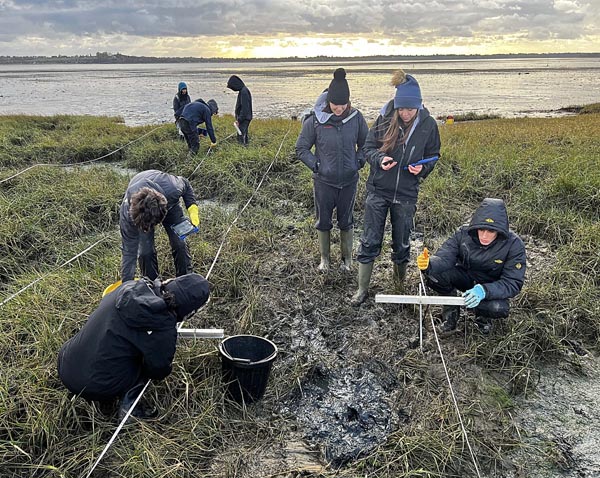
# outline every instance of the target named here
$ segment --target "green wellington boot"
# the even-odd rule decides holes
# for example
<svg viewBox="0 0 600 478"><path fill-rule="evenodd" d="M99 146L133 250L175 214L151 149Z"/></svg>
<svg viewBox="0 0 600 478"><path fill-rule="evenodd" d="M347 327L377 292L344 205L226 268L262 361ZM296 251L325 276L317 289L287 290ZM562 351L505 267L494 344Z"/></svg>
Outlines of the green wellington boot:
<svg viewBox="0 0 600 478"><path fill-rule="evenodd" d="M353 237L353 229L350 229L346 231L340 231L340 245L342 258L342 262L340 266L340 270L344 272L350 272L352 264Z"/></svg>
<svg viewBox="0 0 600 478"><path fill-rule="evenodd" d="M396 294L403 294L405 291L405 280L408 263L404 262L399 264L393 263L393 281L394 287Z"/></svg>
<svg viewBox="0 0 600 478"><path fill-rule="evenodd" d="M368 291L371 275L373 270L374 262L370 262L365 264L359 262L358 283L358 289L356 293L352 296L351 303L352 306L357 307L363 303L368 297Z"/></svg>
<svg viewBox="0 0 600 478"><path fill-rule="evenodd" d="M323 231L317 230L321 260L321 261L317 269L322 272L328 272L330 265L330 231Z"/></svg>

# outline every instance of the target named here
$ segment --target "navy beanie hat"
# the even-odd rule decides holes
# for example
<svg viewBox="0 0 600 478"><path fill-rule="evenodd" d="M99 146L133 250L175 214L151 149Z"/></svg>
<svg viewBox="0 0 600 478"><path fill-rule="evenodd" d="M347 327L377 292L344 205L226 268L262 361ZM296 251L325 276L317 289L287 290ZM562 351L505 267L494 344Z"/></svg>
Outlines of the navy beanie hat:
<svg viewBox="0 0 600 478"><path fill-rule="evenodd" d="M181 90L186 89L187 89L187 87L186 83L182 81L178 85L178 91L181 92Z"/></svg>
<svg viewBox="0 0 600 478"><path fill-rule="evenodd" d="M327 96L327 101L336 105L344 105L349 103L350 93L348 83L346 79L346 71L342 68L337 68L334 73L334 77L329 86Z"/></svg>
<svg viewBox="0 0 600 478"><path fill-rule="evenodd" d="M400 70L394 74L392 82L396 88L396 92L394 98L394 109L403 108L421 109L422 105L422 97L420 88L418 82L413 76L406 74L401 70Z"/></svg>

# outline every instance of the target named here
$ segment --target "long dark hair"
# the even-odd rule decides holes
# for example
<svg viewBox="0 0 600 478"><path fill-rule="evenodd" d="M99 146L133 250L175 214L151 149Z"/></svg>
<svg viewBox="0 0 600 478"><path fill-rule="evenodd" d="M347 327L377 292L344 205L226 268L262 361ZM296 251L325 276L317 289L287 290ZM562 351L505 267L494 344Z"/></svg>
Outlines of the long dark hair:
<svg viewBox="0 0 600 478"><path fill-rule="evenodd" d="M383 143L379 150L387 154L391 154L398 145L402 145L407 142L413 125L417 117L418 111L414 116L407 124L402 123L399 116L398 110L394 110L388 127L382 138Z"/></svg>

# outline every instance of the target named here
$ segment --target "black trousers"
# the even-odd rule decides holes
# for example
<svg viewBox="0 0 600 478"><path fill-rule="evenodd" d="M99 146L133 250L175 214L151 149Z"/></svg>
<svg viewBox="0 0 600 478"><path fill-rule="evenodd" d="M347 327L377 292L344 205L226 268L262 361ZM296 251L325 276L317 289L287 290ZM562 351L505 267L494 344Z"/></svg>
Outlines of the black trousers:
<svg viewBox="0 0 600 478"><path fill-rule="evenodd" d="M244 145L248 145L249 141L248 131L251 120L245 120L241 121L238 121L238 126L241 132L241 136L240 134L237 135L237 139L239 143Z"/></svg>
<svg viewBox="0 0 600 478"><path fill-rule="evenodd" d="M185 139L190 151L195 155L199 150L200 142L199 137L199 133L197 128L192 128L187 120L183 118L178 119L178 124L181 130L184 135Z"/></svg>
<svg viewBox="0 0 600 478"><path fill-rule="evenodd" d="M341 188L337 188L326 184L320 181L313 181L314 185L314 197L316 218L316 222L315 226L317 230L328 231L332 229L333 225L332 218L334 209L336 209L337 221L339 229L343 231L351 229L354 223L353 212L357 187L357 182Z"/></svg>
<svg viewBox="0 0 600 478"><path fill-rule="evenodd" d="M454 295L457 289L463 292L473 287L477 282L469 273L469 271L461 267L457 266L452 269L433 274L427 274L427 285L432 289L442 295ZM474 310L477 316L492 318L506 318L509 314L510 308L508 299L499 299L487 300L483 299L480 303Z"/></svg>
<svg viewBox="0 0 600 478"><path fill-rule="evenodd" d="M369 191L365 203L364 228L356 261L363 263L373 262L381 252L387 215L389 211L392 228L392 251L391 258L394 263L401 264L409 261L410 251L410 234L413 228L414 216L416 212L416 204L406 201L395 203Z"/></svg>

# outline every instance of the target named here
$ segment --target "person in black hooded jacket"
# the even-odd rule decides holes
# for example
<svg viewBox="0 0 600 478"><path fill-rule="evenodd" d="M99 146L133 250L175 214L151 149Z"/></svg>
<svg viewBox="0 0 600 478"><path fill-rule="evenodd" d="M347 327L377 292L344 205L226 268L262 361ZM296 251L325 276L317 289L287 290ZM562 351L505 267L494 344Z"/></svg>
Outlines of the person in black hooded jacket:
<svg viewBox="0 0 600 478"><path fill-rule="evenodd" d="M205 103L203 99L198 99L193 102L186 105L183 109L179 124L184 135L191 154L198 154L200 143L200 132L198 127L204 122L206 129L201 131L203 136L208 135L211 141L211 147L216 147L217 141L212 122L212 116L218 114L218 106L216 100L212 99Z"/></svg>
<svg viewBox="0 0 600 478"><path fill-rule="evenodd" d="M179 124L179 120L181 117L184 107L191 102L186 83L182 81L178 85L178 93L174 97L173 102L173 106L175 121L179 134L183 140L184 135Z"/></svg>
<svg viewBox="0 0 600 478"><path fill-rule="evenodd" d="M177 338L176 324L185 320L192 315L209 299L209 284L202 276L193 273L162 282L158 279L154 281L145 278L124 282L119 288L103 297L98 307L90 316L79 332L62 346L58 355L58 371L60 379L68 390L88 400L104 402L121 398L120 414L122 418L148 380L162 380L171 373ZM144 415L140 408L134 416Z"/></svg>
<svg viewBox="0 0 600 478"><path fill-rule="evenodd" d="M382 109L379 116L369 131L364 148L365 155L370 166L365 203L364 226L357 258L359 264L358 289L352 298L352 306L358 306L368 298L368 289L375 259L380 254L384 235L386 219L389 212L392 229L392 243L393 281L397 292L402 292L410 253L410 239L420 184L432 171L440 151L440 138L436 121L423 106L420 87L415 78L398 69L392 77L392 83L396 88L395 96Z"/></svg>
<svg viewBox="0 0 600 478"><path fill-rule="evenodd" d="M475 212L469 224L459 228L452 237L445 241L438 252L429 259L424 252L417 257L417 266L426 274L428 286L442 295L455 295L457 289L463 292L466 308L473 308L476 315L475 324L482 333L486 335L490 333L494 319L507 317L509 313L509 299L517 295L523 286L526 268L526 251L523 241L510 229L505 203L502 199L485 198ZM458 306L444 306L442 314L444 321L441 327L442 332L450 332L456 328L460 310Z"/></svg>
<svg viewBox="0 0 600 478"><path fill-rule="evenodd" d="M238 92L235 108L235 116L236 124L239 129L241 134L236 135L239 143L247 146L249 141L248 133L249 125L253 117L252 98L250 91L241 79L237 75L233 75L228 79L227 88Z"/></svg>

